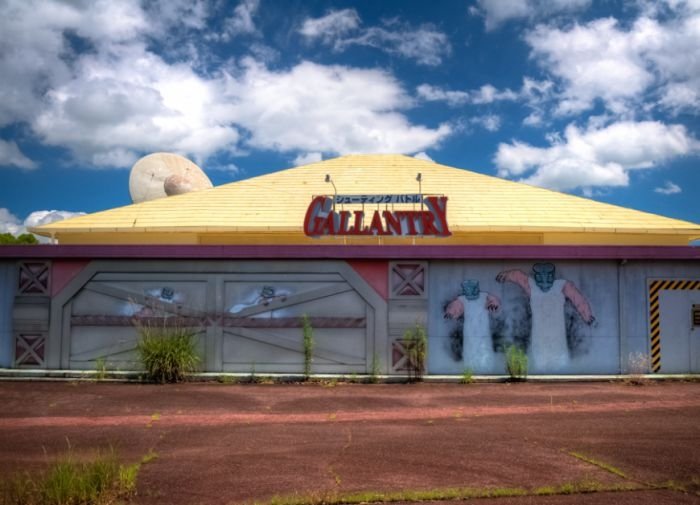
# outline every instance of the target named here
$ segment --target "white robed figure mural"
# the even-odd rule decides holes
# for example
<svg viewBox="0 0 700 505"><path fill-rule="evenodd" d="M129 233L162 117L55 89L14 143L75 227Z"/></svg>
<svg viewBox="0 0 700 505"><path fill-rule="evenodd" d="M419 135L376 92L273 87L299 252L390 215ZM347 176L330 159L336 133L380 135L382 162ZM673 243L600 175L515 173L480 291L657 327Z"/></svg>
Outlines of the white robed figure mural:
<svg viewBox="0 0 700 505"><path fill-rule="evenodd" d="M589 302L571 281L563 279L555 279L555 266L550 263L538 263L533 266L533 277L520 270L510 270L499 273L495 280L499 282L511 282L521 287L529 298L531 313L531 325L529 353L530 364L532 369L543 372L559 372L566 371L571 360L567 340L565 313L564 307L566 300L569 300L584 322L591 326L595 321Z"/></svg>
<svg viewBox="0 0 700 505"><path fill-rule="evenodd" d="M480 291L478 280L465 280L462 284L462 294L447 305L444 316L448 319L456 319L463 316L463 334L462 353L464 368L480 373L502 373L503 361L494 351L491 331L489 314L498 311L500 307L500 299L494 295Z"/></svg>

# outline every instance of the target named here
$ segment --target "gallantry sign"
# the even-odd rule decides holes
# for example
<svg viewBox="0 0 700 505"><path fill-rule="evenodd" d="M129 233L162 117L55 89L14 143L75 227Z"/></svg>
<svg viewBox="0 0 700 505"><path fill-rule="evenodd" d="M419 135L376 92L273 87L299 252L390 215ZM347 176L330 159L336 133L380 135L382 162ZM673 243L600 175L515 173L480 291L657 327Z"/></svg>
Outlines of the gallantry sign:
<svg viewBox="0 0 700 505"><path fill-rule="evenodd" d="M427 236L446 237L451 235L446 218L447 196L427 196L407 194L405 195L352 195L316 196L309 205L304 222L304 233L310 237L333 236ZM421 210L387 210L377 209L365 220L364 205L383 204L421 204ZM346 204L363 205L363 210L336 210L334 200L336 204Z"/></svg>

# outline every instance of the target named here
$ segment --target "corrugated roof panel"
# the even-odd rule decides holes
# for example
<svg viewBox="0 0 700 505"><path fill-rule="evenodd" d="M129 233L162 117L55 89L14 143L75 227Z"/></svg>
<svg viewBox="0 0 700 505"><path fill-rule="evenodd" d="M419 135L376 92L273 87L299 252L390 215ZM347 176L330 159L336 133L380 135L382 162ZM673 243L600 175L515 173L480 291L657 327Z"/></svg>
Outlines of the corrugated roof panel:
<svg viewBox="0 0 700 505"><path fill-rule="evenodd" d="M75 233L114 229L125 232L139 228L167 229L176 232L188 229L216 233L218 228L246 230L274 229L301 229L307 207L313 195L333 194L333 186L324 180L328 173L340 194L418 193L417 173L422 173L422 190L424 194L443 194L449 198L447 217L451 228L462 230L489 228L515 230L568 229L575 232L642 230L658 233L683 233L700 236L700 225L599 202L401 155L349 155L313 164L284 170L202 191L129 205L38 227L34 231L47 235L70 231Z"/></svg>

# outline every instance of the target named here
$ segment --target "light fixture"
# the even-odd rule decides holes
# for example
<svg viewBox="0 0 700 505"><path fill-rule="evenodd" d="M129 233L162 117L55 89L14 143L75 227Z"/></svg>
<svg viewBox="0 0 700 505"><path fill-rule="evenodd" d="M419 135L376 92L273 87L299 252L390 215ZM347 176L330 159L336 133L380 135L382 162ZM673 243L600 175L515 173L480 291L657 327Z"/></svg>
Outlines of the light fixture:
<svg viewBox="0 0 700 505"><path fill-rule="evenodd" d="M325 182L327 183L331 183L334 189L333 209L335 212L335 208L337 196L337 189L330 175L331 174L326 174L325 177Z"/></svg>

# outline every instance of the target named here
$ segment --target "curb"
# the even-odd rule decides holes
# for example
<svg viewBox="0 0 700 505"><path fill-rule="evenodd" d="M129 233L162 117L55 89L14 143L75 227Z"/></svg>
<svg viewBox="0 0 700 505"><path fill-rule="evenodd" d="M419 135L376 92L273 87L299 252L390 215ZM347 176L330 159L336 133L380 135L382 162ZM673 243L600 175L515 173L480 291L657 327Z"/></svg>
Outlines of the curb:
<svg viewBox="0 0 700 505"><path fill-rule="evenodd" d="M0 368L0 381L78 381L123 383L130 382L143 382L141 371L114 371L100 372L93 370L55 370L33 369L14 369ZM700 381L700 374L649 374L639 375L609 374L607 375L529 375L526 380L517 382L545 383L566 382L622 382L632 378L653 381ZM250 373L205 372L192 374L191 378L196 382L241 382L252 377ZM340 381L368 383L373 376L366 374L313 374L310 381ZM305 376L301 374L260 373L254 375L258 382L305 382ZM462 375L425 375L421 382L428 383L461 383ZM510 375L476 375L472 377L473 383L511 383ZM379 383L405 383L408 377L401 375L378 375L374 377Z"/></svg>

